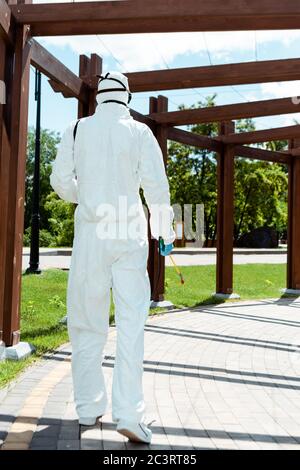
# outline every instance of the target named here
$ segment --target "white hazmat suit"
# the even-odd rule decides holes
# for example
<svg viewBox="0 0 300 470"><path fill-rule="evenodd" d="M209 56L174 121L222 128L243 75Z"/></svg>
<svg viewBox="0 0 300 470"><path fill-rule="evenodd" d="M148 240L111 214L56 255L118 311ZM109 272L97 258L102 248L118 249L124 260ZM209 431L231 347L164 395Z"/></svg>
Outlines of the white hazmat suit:
<svg viewBox="0 0 300 470"><path fill-rule="evenodd" d="M115 307L115 316L117 331L117 346L113 377L112 412L114 421L124 420L139 423L144 421L144 406L142 383L144 336L144 325L149 311L150 291L147 269L148 244L147 235L147 223L139 193L141 186L151 213L151 229L155 238L162 237L166 243L171 243L175 237L172 227L173 213L170 203L169 189L160 148L151 130L146 125L136 121L131 116L127 105L129 93L127 77L117 72L111 72L106 79L100 79L97 110L94 115L80 120L74 140L75 121L66 130L61 141L51 175L51 185L62 199L78 204L75 211L75 231L67 295L68 330L72 346L72 369L76 407L79 417L91 418L103 415L107 408L107 397L102 369L103 351L108 332L111 288ZM113 87L120 91L102 92ZM123 83L124 91L120 86L113 78ZM105 102L112 99L118 102ZM159 211L162 216L159 224Z"/></svg>

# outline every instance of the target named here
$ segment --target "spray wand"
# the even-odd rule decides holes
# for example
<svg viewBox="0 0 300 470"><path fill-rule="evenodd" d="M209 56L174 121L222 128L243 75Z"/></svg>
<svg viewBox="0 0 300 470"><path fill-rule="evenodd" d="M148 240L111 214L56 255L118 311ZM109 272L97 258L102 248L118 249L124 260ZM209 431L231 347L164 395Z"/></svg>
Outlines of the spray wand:
<svg viewBox="0 0 300 470"><path fill-rule="evenodd" d="M184 277L183 276L181 272L176 264L174 259L172 255L170 254L169 256L174 267L177 273L180 278L180 281L182 285L185 283Z"/></svg>
<svg viewBox="0 0 300 470"><path fill-rule="evenodd" d="M184 277L183 276L180 270L175 261L173 256L171 254L167 255L169 256L174 267L176 271L176 272L180 278L180 281L182 285L185 283ZM159 249L160 253L164 250L165 246L163 239L160 236L159 241Z"/></svg>

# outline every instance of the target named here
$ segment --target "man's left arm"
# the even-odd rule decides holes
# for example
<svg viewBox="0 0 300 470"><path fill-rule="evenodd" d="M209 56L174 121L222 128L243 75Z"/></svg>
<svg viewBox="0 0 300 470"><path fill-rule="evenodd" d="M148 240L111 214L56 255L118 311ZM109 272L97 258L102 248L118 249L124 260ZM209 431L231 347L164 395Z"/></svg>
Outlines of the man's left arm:
<svg viewBox="0 0 300 470"><path fill-rule="evenodd" d="M63 135L59 145L56 158L53 164L52 171L50 178L50 182L52 187L59 197L67 202L78 203L78 194L74 160L74 139L73 132L75 123L72 123L66 130Z"/></svg>

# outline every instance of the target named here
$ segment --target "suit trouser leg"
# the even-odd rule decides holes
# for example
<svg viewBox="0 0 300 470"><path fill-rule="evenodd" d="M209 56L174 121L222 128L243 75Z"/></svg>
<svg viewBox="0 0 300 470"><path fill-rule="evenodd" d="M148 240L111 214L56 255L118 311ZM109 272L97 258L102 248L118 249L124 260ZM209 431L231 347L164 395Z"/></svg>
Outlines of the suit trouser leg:
<svg viewBox="0 0 300 470"><path fill-rule="evenodd" d="M105 247L95 236L94 230L90 228L84 228L77 239L73 252L68 287L68 329L72 347L72 372L76 409L79 417L95 417L105 413L107 405L107 396L102 368L103 356L103 351L107 338L109 323L110 293L111 277L109 266L105 264Z"/></svg>
<svg viewBox="0 0 300 470"><path fill-rule="evenodd" d="M114 422L122 419L132 422L139 422L143 421L145 408L142 383L144 350L144 326L148 315L150 302L150 288L147 268L148 242L130 240L127 252L112 265L113 294L115 306L115 315L117 331L117 341L116 358L113 377L112 406L112 411Z"/></svg>

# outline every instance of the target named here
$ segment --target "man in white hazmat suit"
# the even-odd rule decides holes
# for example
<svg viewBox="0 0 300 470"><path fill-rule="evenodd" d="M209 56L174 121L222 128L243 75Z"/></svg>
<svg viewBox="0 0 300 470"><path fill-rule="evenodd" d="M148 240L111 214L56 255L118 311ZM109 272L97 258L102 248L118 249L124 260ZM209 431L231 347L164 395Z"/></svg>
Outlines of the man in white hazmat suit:
<svg viewBox="0 0 300 470"><path fill-rule="evenodd" d="M112 288L117 332L117 343L113 379L112 402L112 416L118 431L133 441L151 442L151 432L144 422L144 405L142 383L144 344L144 325L149 311L150 291L147 269L148 246L147 223L139 193L142 186L151 215L150 221L152 233L155 238L162 238L166 247L165 255L170 252L175 236L172 226L173 212L170 203L169 189L160 148L150 128L131 117L128 106L131 97L127 78L119 72L112 72L100 77L97 98L97 108L94 115L72 123L63 134L51 175L51 185L62 199L78 204L75 211L75 231L67 295L68 330L72 346L72 369L75 401L80 425L92 425L107 411L107 397L102 369L103 350L107 336L109 324L110 293Z"/></svg>

